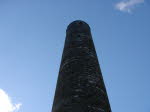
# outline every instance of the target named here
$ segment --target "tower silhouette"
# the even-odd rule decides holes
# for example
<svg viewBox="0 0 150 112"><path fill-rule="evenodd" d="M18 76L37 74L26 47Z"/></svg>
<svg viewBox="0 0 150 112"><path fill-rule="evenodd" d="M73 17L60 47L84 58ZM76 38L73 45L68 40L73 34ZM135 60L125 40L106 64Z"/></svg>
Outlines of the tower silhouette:
<svg viewBox="0 0 150 112"><path fill-rule="evenodd" d="M66 37L64 49L61 62L59 74L56 88L54 100L52 110L52 112L111 112L111 110L107 94L102 76L102 75L98 61L97 55L95 49L89 25L82 21L78 20L73 22L68 26L66 33Z"/></svg>

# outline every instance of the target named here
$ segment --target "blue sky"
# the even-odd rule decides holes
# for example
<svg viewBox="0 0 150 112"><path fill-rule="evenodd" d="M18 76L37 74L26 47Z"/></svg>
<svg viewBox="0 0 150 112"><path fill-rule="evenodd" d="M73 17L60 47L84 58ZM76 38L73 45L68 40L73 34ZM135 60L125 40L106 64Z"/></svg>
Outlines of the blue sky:
<svg viewBox="0 0 150 112"><path fill-rule="evenodd" d="M149 71L150 63L150 21L150 2L147 0L97 0L61 0L63 1L53 0L0 0L0 89L4 91L9 95L12 105L21 104L19 109L10 112L50 112L52 107L53 100L56 84L61 59L65 37L65 31L69 23L75 20L79 20L80 19L86 21L91 27L93 38L100 64L108 94L111 106L113 112L150 112L150 105L149 101L150 97L150 69Z"/></svg>

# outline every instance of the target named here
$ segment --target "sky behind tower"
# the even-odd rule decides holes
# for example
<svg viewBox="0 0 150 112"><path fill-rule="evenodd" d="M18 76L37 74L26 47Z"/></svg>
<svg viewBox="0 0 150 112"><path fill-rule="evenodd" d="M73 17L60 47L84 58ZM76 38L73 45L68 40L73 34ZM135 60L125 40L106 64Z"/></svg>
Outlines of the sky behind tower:
<svg viewBox="0 0 150 112"><path fill-rule="evenodd" d="M150 74L149 68L150 64L150 43L150 21L150 2L147 0L93 0L65 0L61 1L55 0L0 0L0 112L49 112L51 111L59 69L63 49L65 38L65 31L69 23L75 20L82 20L86 22L90 25L94 42L104 79L111 107L113 112L150 112L150 105L149 101L150 97L150 88L149 84Z"/></svg>

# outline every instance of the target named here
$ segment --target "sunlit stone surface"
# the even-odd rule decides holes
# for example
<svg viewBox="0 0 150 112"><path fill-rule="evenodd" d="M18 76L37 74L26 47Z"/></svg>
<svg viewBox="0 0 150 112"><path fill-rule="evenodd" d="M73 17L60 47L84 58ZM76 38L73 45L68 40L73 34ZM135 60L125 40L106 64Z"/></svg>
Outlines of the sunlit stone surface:
<svg viewBox="0 0 150 112"><path fill-rule="evenodd" d="M90 28L88 24L82 21L73 21L68 27L66 33L66 37L64 49L61 62L59 74L57 84L52 111L53 112L111 112L110 106L107 95L100 68L97 57L90 30Z"/></svg>

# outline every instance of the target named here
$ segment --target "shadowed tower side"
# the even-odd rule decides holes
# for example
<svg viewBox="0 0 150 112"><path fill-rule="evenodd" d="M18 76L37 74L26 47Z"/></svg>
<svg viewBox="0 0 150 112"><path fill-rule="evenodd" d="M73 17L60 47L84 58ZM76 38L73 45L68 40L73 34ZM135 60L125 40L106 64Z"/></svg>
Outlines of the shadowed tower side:
<svg viewBox="0 0 150 112"><path fill-rule="evenodd" d="M91 34L90 28L88 24L82 21L78 20L71 23L68 27L66 33L66 37L64 49L61 62L59 74L56 88L54 100L52 110L52 112L111 112L111 110L107 94L102 76L95 49Z"/></svg>

